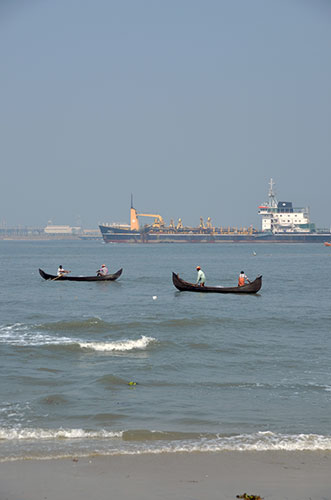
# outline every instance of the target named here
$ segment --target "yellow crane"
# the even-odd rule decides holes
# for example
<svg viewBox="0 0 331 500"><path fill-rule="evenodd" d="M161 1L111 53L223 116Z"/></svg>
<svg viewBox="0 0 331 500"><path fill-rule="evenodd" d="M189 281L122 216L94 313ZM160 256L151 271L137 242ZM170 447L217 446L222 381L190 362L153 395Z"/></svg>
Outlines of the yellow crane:
<svg viewBox="0 0 331 500"><path fill-rule="evenodd" d="M179 217L178 222L176 228L177 229L183 229L182 219L180 218Z"/></svg>
<svg viewBox="0 0 331 500"><path fill-rule="evenodd" d="M136 215L144 217L152 217L156 218L154 220L153 227L155 227L160 228L165 226L165 223L161 215L157 214L147 214L139 213Z"/></svg>

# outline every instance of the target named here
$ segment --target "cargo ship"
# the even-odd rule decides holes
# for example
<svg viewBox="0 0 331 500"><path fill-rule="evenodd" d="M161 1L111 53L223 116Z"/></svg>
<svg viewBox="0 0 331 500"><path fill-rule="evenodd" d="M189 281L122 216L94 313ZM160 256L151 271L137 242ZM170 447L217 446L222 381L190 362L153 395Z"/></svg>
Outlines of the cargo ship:
<svg viewBox="0 0 331 500"><path fill-rule="evenodd" d="M315 242L320 243L331 237L330 230L326 230L316 229L315 224L310 221L310 212L308 207L302 208L294 208L292 202L284 201L277 201L274 189L274 181L270 178L268 196L268 201L258 207L258 214L262 216L262 230L256 236L256 241L285 242L283 243L298 242Z"/></svg>
<svg viewBox="0 0 331 500"><path fill-rule="evenodd" d="M250 239L256 231L251 227L247 228L221 227L217 228L213 226L209 217L206 222L201 217L199 226L195 227L184 226L180 218L176 224L171 220L168 226L161 215L149 213L138 213L133 206L133 200L131 194L130 224L100 224L99 227L105 243L113 243L117 242L124 243L213 243L219 241L228 241L230 242ZM152 218L153 222L149 224L140 225L140 218Z"/></svg>
<svg viewBox="0 0 331 500"><path fill-rule="evenodd" d="M199 226L195 227L184 226L180 218L176 224L171 220L168 226L160 214L138 213L133 204L133 199L131 194L130 224L100 224L99 227L103 238L106 243L221 243L250 242L254 243L273 242L295 243L300 242L322 242L331 239L330 231L317 230L310 221L309 208L294 208L292 202L277 201L273 188L275 184L271 178L267 202L259 206L258 214L262 216L262 229L259 231L252 227L214 227L209 216L205 224L201 216ZM153 223L141 225L140 218L153 218Z"/></svg>

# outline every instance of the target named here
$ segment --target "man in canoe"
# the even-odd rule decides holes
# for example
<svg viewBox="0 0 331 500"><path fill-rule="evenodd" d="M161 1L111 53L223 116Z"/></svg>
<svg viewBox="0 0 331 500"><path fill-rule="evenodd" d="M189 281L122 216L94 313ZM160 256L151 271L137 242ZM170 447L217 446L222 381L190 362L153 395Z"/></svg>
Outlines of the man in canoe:
<svg viewBox="0 0 331 500"><path fill-rule="evenodd" d="M62 265L60 265L57 272L57 276L60 277L66 274L70 273L70 271L66 270L63 269Z"/></svg>
<svg viewBox="0 0 331 500"><path fill-rule="evenodd" d="M101 268L97 271L97 276L106 276L108 273L108 268L104 265L106 264L102 264Z"/></svg>
<svg viewBox="0 0 331 500"><path fill-rule="evenodd" d="M200 266L197 266L196 269L198 272L196 284L197 284L202 287L204 287L206 281L206 277L204 273L201 269Z"/></svg>
<svg viewBox="0 0 331 500"><path fill-rule="evenodd" d="M247 280L247 283L251 283L251 282L248 278L244 272L245 271L241 271L238 278L238 286L244 286L246 283Z"/></svg>

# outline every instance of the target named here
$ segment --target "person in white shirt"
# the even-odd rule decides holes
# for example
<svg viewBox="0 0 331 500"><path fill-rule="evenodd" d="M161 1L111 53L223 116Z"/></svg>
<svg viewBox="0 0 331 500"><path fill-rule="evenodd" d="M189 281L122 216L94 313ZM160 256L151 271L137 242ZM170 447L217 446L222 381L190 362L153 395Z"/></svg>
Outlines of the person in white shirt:
<svg viewBox="0 0 331 500"><path fill-rule="evenodd" d="M62 265L60 265L57 272L57 276L59 277L69 273L71 271L65 270L63 269Z"/></svg>
<svg viewBox="0 0 331 500"><path fill-rule="evenodd" d="M196 284L197 284L202 287L204 287L206 281L206 277L204 273L201 269L200 266L197 266L196 269L198 272Z"/></svg>

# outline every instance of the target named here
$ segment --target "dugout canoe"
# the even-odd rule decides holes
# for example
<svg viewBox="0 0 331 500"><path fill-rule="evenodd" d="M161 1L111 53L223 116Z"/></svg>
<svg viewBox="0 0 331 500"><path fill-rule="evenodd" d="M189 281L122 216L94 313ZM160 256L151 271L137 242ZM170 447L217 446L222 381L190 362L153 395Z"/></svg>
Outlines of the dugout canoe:
<svg viewBox="0 0 331 500"><path fill-rule="evenodd" d="M95 281L113 281L117 279L121 276L122 272L122 268L113 274L109 274L105 276L71 276L66 274L66 275L59 277L57 275L53 275L46 273L41 269L39 269L39 272L42 278L46 280L57 281L90 281L88 282Z"/></svg>
<svg viewBox="0 0 331 500"><path fill-rule="evenodd" d="M240 287L223 287L219 286L215 287L211 287L207 286L201 287L199 285L187 282L179 278L178 274L174 273L173 272L172 277L174 286L180 291L185 291L205 293L231 293L248 294L252 294L256 293L261 289L262 283L262 276L257 277L255 280L250 283Z"/></svg>

